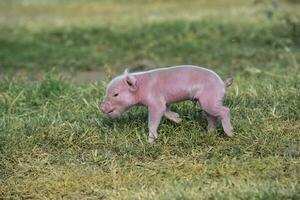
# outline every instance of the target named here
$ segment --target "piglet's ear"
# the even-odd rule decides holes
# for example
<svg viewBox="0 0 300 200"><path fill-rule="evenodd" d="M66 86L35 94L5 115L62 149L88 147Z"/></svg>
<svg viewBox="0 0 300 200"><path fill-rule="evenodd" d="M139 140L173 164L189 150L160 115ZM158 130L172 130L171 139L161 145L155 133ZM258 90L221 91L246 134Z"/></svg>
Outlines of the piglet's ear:
<svg viewBox="0 0 300 200"><path fill-rule="evenodd" d="M124 71L126 85L127 85L130 91L135 92L137 89L137 81L135 77L129 73L127 69Z"/></svg>
<svg viewBox="0 0 300 200"><path fill-rule="evenodd" d="M129 70L126 68L124 71L124 75L127 76L129 74Z"/></svg>

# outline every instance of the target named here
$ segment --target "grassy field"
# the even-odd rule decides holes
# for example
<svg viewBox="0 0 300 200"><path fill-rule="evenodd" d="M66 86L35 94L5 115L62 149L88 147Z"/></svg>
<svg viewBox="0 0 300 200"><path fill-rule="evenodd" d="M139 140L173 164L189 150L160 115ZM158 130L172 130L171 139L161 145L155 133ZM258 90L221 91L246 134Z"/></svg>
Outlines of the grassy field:
<svg viewBox="0 0 300 200"><path fill-rule="evenodd" d="M145 1L45 0L5 0L0 2L0 199L290 199L300 199L300 193L300 15L296 13L300 8L300 2L296 0L276 1L206 1L202 0L178 1ZM127 67L134 71L186 63L207 66L219 73L223 78L234 77L235 81L226 95L225 104L231 108L236 137L228 139L222 131L220 123L215 134L206 134L207 123L203 112L191 102L179 103L172 108L183 117L183 123L177 125L165 119L161 122L158 141L153 145L147 144L147 109L140 107L132 108L119 119L112 120L98 111L98 104L104 97L105 86L109 79ZM72 73L99 72L103 75L100 81L91 81L80 84Z"/></svg>

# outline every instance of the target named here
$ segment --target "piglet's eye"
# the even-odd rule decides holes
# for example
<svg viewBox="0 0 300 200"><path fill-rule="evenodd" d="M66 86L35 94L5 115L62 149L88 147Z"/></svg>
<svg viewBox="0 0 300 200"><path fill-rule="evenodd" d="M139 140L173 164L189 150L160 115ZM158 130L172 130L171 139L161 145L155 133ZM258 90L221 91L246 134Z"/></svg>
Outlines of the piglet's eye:
<svg viewBox="0 0 300 200"><path fill-rule="evenodd" d="M112 96L116 97L120 94L118 93L116 93Z"/></svg>

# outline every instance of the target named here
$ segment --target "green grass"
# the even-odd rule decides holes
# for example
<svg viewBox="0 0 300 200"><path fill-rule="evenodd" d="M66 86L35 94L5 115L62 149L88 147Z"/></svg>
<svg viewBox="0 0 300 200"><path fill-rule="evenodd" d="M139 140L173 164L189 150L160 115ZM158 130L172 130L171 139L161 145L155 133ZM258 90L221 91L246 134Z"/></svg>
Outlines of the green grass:
<svg viewBox="0 0 300 200"><path fill-rule="evenodd" d="M239 23L208 21L192 22L178 21L153 23L131 28L124 31L119 29L113 30L106 27L98 27L82 28L78 27L64 28L52 30L32 32L26 29L3 29L0 38L1 49L0 62L1 68L14 69L22 68L38 70L49 69L53 67L64 69L102 69L105 65L123 68L134 63L146 60L151 61L152 66L182 63L200 63L207 66L229 67L238 68L252 67L266 69L291 65L294 58L285 50L290 49L296 52L293 56L299 60L299 41L300 28L298 22L286 22L287 18L273 23L264 20L259 25L247 22Z"/></svg>
<svg viewBox="0 0 300 200"><path fill-rule="evenodd" d="M0 131L0 199L211 199L300 199L300 163L299 159L300 145L300 66L300 19L294 11L300 5L295 1L286 1L277 7L267 1L255 4L244 1L233 1L220 7L220 2L191 1L190 5L180 1L156 1L152 5L148 0L145 8L138 0L128 4L123 1L63 1L58 8L58 1L40 3L30 0L26 3L14 1L10 4L0 4ZM185 63L209 66L225 78L231 76L235 78L234 83L228 91L225 102L232 110L232 122L237 135L233 138L227 138L219 123L217 133L207 135L206 128L207 124L203 112L191 102L180 103L171 108L182 116L183 122L177 125L165 119L160 124L158 141L153 145L147 144L147 110L141 107L132 108L119 119L112 120L98 111L98 104L104 97L105 85L109 79L77 85L74 79L64 78L65 71L92 70L108 71L109 76L127 67L147 61L147 68ZM196 9L212 11L204 14L191 15ZM108 9L111 14L103 18L105 11L97 13L99 9ZM125 13L128 18L117 21L118 16ZM102 23L88 22L96 16ZM45 16L54 11L57 18ZM8 7L19 11L14 14L9 12ZM39 17L45 19L44 23L39 22ZM76 12L80 13L82 20L77 16ZM57 25L55 19L63 23ZM240 13L247 14L237 18ZM158 17L152 21L153 14ZM232 8L228 15L223 15ZM9 24L5 17L11 19Z"/></svg>
<svg viewBox="0 0 300 200"><path fill-rule="evenodd" d="M153 5L148 3L144 5L134 1L132 4L105 2L97 3L91 0L86 3L79 1L72 2L66 1L59 7L57 3L41 4L32 0L33 4L3 4L3 11L0 15L4 20L0 25L0 69L7 70L25 69L33 71L55 68L66 70L80 70L92 69L103 70L104 65L116 69L122 69L126 66L147 62L151 67L177 64L181 63L200 64L207 66L242 68L249 67L263 68L289 65L292 61L285 52L285 47L290 48L295 52L294 56L299 60L299 16L294 14L293 8L297 8L299 4L274 4L258 4L233 1L225 5L217 1L214 5L205 4L205 1L194 1L190 4L168 1L158 1ZM111 21L103 16L105 12L99 11L102 20L95 20L92 14L83 13L78 16L87 16L90 21L97 21L99 24L86 24L79 20L73 23L63 17L64 11L70 9L69 14L72 19L77 16L77 9L106 8L107 4L121 12L123 16L129 16L128 20L119 22ZM55 15L61 21L66 23L59 26L43 20L43 27L36 22L31 26L32 21L39 18L44 18L43 12L50 12L51 8L56 9L62 9ZM163 14L155 13L155 8L165 12L169 9L178 14L172 12L171 16L177 16L177 18L169 18ZM214 9L208 15L200 18L187 18L178 16L193 16L199 13L206 12L210 9ZM146 19L152 15L161 16L161 20L140 20L134 23L134 19ZM6 13L14 8L17 14ZM25 20L22 24L16 23L21 20ZM118 15L111 10L113 16ZM148 14L147 9L153 10ZM50 19L55 18L51 14ZM246 12L253 9L251 13ZM40 13L39 9L44 9Z"/></svg>
<svg viewBox="0 0 300 200"><path fill-rule="evenodd" d="M175 125L165 119L160 127L159 136L156 145L149 145L146 140L147 132L146 126L147 116L145 109L139 108L132 109L119 119L113 121L97 111L97 104L103 96L104 84L95 82L82 86L76 86L54 74L49 74L39 82L28 82L23 80L1 81L0 97L1 119L0 123L1 133L1 171L0 194L6 198L98 198L102 196L109 198L158 198L162 199L185 198L208 198L291 199L299 199L299 157L290 152L299 152L299 113L300 106L299 81L299 74L275 78L260 74L249 75L237 78L234 85L228 92L226 103L232 108L233 124L236 130L236 137L232 139L225 136L219 128L217 133L210 135L206 133L206 122L201 110L191 103L181 103L173 108L185 118L181 125Z"/></svg>

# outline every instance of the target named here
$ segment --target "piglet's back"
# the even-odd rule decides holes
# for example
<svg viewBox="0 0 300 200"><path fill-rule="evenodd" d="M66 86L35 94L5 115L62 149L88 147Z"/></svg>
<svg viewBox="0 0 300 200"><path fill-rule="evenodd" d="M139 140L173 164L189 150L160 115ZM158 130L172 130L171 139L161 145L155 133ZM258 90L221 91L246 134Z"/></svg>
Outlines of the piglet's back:
<svg viewBox="0 0 300 200"><path fill-rule="evenodd" d="M178 66L166 68L162 68L154 70L149 71L150 74L155 80L158 84L157 86L161 85L164 86L174 86L173 83L179 90L180 86L186 87L190 87L191 85L198 84L209 84L210 82L213 84L219 84L224 85L224 83L220 77L213 71L205 68L191 65L180 65L182 66Z"/></svg>
<svg viewBox="0 0 300 200"><path fill-rule="evenodd" d="M181 65L183 66L178 66L166 68L162 68L146 72L150 78L149 86L151 87L151 91L156 95L163 95L168 102L173 102L185 100L193 98L194 91L209 85L218 85L224 88L224 84L220 77L214 72L205 68L189 65Z"/></svg>

